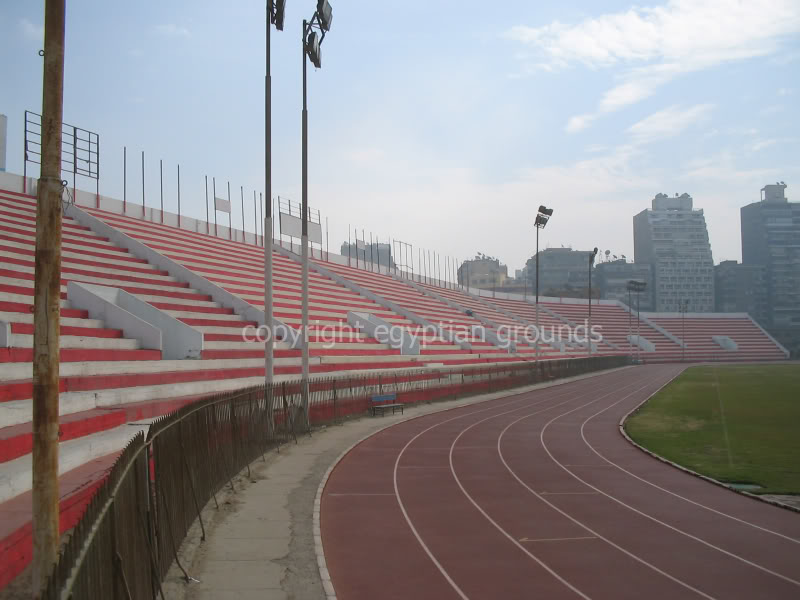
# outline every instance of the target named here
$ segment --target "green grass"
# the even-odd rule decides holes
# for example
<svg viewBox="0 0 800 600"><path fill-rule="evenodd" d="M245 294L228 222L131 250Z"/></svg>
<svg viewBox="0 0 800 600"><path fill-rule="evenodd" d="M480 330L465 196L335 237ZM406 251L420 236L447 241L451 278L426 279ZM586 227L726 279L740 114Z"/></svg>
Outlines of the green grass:
<svg viewBox="0 0 800 600"><path fill-rule="evenodd" d="M762 487L756 493L800 494L800 365L749 365L745 366L692 367L667 386L626 421L626 432L638 443L659 455L698 472L724 482L754 484Z"/></svg>

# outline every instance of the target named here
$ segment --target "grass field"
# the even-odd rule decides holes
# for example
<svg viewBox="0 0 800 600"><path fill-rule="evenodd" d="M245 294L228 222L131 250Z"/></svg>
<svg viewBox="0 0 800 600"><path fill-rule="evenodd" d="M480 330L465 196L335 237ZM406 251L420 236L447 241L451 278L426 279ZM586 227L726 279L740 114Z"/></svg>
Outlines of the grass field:
<svg viewBox="0 0 800 600"><path fill-rule="evenodd" d="M626 431L638 443L657 454L705 475L728 483L755 484L762 488L751 490L757 493L800 494L800 365L746 365L742 366L706 366L690 368L653 398L638 412L626 421Z"/></svg>

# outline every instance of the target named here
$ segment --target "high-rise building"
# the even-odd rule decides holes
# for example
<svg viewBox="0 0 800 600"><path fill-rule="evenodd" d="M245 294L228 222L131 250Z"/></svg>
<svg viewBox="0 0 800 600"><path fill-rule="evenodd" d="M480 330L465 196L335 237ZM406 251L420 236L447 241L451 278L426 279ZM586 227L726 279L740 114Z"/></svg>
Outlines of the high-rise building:
<svg viewBox="0 0 800 600"><path fill-rule="evenodd" d="M693 209L693 200L688 194L672 197L659 193L652 201L652 207L634 216L634 247L635 263L652 265L653 297L658 312L679 312L682 303L687 303L691 312L714 312L714 266L703 209Z"/></svg>
<svg viewBox="0 0 800 600"><path fill-rule="evenodd" d="M531 280L535 286L536 268L537 259L539 263L539 295L588 298L589 274L589 259L592 253L591 251L581 251L568 248L549 248L541 251L527 261L526 267ZM593 290L593 297L599 297L597 290Z"/></svg>
<svg viewBox="0 0 800 600"><path fill-rule="evenodd" d="M508 278L507 266L503 264L496 258L481 255L471 260L464 261L458 269L457 274L459 284L464 286L485 289L495 289L505 285Z"/></svg>
<svg viewBox="0 0 800 600"><path fill-rule="evenodd" d="M390 244L384 243L364 243L358 241L355 243L343 242L341 246L341 255L347 257L354 263L357 261L361 263L371 262L377 265L384 266L391 269L395 267L392 255Z"/></svg>
<svg viewBox="0 0 800 600"><path fill-rule="evenodd" d="M732 260L722 262L714 267L715 279L715 312L728 312L747 313L763 326L768 326L768 300L766 284L766 268L760 265L745 265Z"/></svg>
<svg viewBox="0 0 800 600"><path fill-rule="evenodd" d="M800 343L800 203L789 202L785 195L786 183L781 182L762 187L760 201L741 207L742 256L744 265L762 265L765 269L765 279L768 302L767 327L774 336L785 345L796 348Z"/></svg>
<svg viewBox="0 0 800 600"><path fill-rule="evenodd" d="M640 309L647 312L653 310L652 291L653 287L652 280L652 268L650 264L631 263L623 259L598 263L595 269L595 276L599 293L603 299L616 300L628 305L636 306L636 294L631 295L628 289L628 282L632 280L644 281L647 286L644 293L639 294Z"/></svg>

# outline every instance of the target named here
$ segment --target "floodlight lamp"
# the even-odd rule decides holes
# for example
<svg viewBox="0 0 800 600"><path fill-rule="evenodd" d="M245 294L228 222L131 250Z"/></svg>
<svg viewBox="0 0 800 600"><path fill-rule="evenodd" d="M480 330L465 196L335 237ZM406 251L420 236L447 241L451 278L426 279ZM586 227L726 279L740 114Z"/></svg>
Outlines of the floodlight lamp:
<svg viewBox="0 0 800 600"><path fill-rule="evenodd" d="M307 37L305 49L307 54L313 65L317 68L321 68L321 58L320 37L316 31L311 31Z"/></svg>
<svg viewBox="0 0 800 600"><path fill-rule="evenodd" d="M317 13L319 24L322 30L326 32L329 31L332 23L332 9L328 0L318 0L317 5Z"/></svg>
<svg viewBox="0 0 800 600"><path fill-rule="evenodd" d="M275 25L277 30L282 31L284 30L286 0L268 0L268 7L271 23Z"/></svg>
<svg viewBox="0 0 800 600"><path fill-rule="evenodd" d="M538 210L539 214L545 215L548 217L552 216L553 212L553 209L549 209L543 205L540 205L540 206Z"/></svg>

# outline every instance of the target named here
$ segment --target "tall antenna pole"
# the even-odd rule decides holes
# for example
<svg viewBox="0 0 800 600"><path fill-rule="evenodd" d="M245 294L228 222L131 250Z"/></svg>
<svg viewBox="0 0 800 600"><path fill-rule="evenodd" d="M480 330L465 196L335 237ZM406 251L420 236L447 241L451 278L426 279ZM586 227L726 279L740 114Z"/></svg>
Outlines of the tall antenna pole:
<svg viewBox="0 0 800 600"><path fill-rule="evenodd" d="M302 219L301 240L302 272L301 333L303 341L302 350L302 397L305 425L309 426L309 337L308 333L309 319L309 298L308 279L309 271L308 248L308 175L307 152L308 120L307 97L307 78L305 41L307 30L307 21L303 19L302 28L302 42L301 46L302 62L302 180L301 214Z"/></svg>
<svg viewBox="0 0 800 600"><path fill-rule="evenodd" d="M32 430L33 434L32 463L32 519L33 537L32 592L37 598L57 559L59 540L59 491L58 487L60 295L62 219L61 204L62 189L61 174L65 21L65 0L47 0L45 7L45 27L41 135L41 171L37 192L34 310Z"/></svg>

